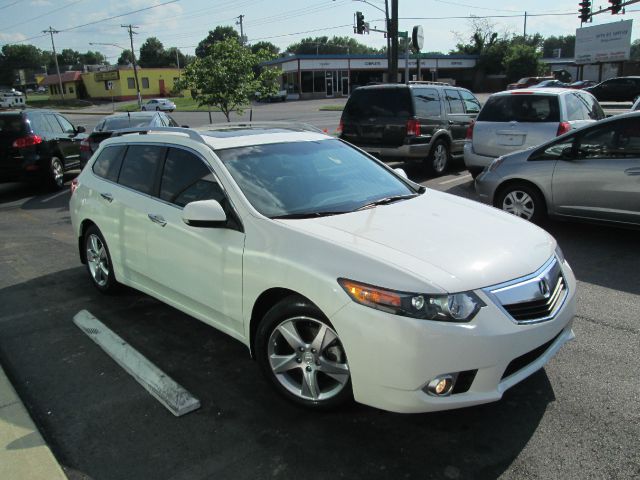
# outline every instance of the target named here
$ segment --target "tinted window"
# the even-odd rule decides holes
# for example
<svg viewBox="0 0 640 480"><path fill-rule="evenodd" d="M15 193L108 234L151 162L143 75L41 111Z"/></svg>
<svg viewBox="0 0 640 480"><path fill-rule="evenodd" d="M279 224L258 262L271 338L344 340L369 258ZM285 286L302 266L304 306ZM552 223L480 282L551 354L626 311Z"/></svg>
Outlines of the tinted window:
<svg viewBox="0 0 640 480"><path fill-rule="evenodd" d="M32 113L28 116L32 131L36 134L42 134L48 132L48 125L44 118L42 114L38 113Z"/></svg>
<svg viewBox="0 0 640 480"><path fill-rule="evenodd" d="M605 118L604 112L596 99L591 95L584 93L580 92L576 94L580 100L584 103L586 110L587 114L586 118L594 120L599 120Z"/></svg>
<svg viewBox="0 0 640 480"><path fill-rule="evenodd" d="M457 90L452 90L446 89L445 92L448 108L448 112L454 114L458 114L465 113L462 101L459 94Z"/></svg>
<svg viewBox="0 0 640 480"><path fill-rule="evenodd" d="M588 118L587 116L586 107L582 101L574 94L564 96L566 102L567 114L567 120L571 121L576 120L584 120Z"/></svg>
<svg viewBox="0 0 640 480"><path fill-rule="evenodd" d="M393 117L403 116L408 117L411 111L411 98L408 88L381 88L379 89L356 89L348 100L345 110L345 115L356 118L375 117L380 117L384 116Z"/></svg>
<svg viewBox="0 0 640 480"><path fill-rule="evenodd" d="M213 199L222 201L224 197L222 190L211 171L200 158L190 152L180 149L170 148L167 155L161 183L160 198L164 200L182 207L191 202L195 201Z"/></svg>
<svg viewBox="0 0 640 480"><path fill-rule="evenodd" d="M14 115L0 115L0 136L7 136L18 135L26 132L26 126L21 115L18 114Z"/></svg>
<svg viewBox="0 0 640 480"><path fill-rule="evenodd" d="M56 117L60 123L65 133L75 133L75 129L71 123L63 117L59 115L56 115Z"/></svg>
<svg viewBox="0 0 640 480"><path fill-rule="evenodd" d="M480 103L474 95L469 92L465 90L459 90L460 93L465 105L466 113L478 113L480 110Z"/></svg>
<svg viewBox="0 0 640 480"><path fill-rule="evenodd" d="M62 127L56 119L54 115L50 115L48 114L43 116L48 125L48 131L54 133L59 134L63 133Z"/></svg>
<svg viewBox="0 0 640 480"><path fill-rule="evenodd" d="M164 147L148 145L132 145L129 146L124 159L118 182L123 185L147 194L153 194L154 190L154 185L158 168L161 164L166 150Z"/></svg>
<svg viewBox="0 0 640 480"><path fill-rule="evenodd" d="M122 162L122 158L126 147L122 146L113 146L103 149L93 164L93 172L100 177L113 181L117 181L118 175Z"/></svg>
<svg viewBox="0 0 640 480"><path fill-rule="evenodd" d="M640 157L640 118L631 118L613 123L609 123L589 130L583 133L579 139L578 153L578 157L582 159L632 158L636 158Z"/></svg>
<svg viewBox="0 0 640 480"><path fill-rule="evenodd" d="M414 88L412 90L415 104L416 116L421 117L438 117L441 115L440 98L437 90L430 88Z"/></svg>
<svg viewBox="0 0 640 480"><path fill-rule="evenodd" d="M144 127L149 126L152 120L152 117L142 116L132 116L130 117L124 116L118 117L110 118L106 119L104 124L103 131L112 131L116 130L129 128Z"/></svg>
<svg viewBox="0 0 640 480"><path fill-rule="evenodd" d="M478 121L501 122L519 121L520 122L559 122L559 105L557 96L553 95L533 95L511 94L509 95L499 95L490 97L478 116Z"/></svg>
<svg viewBox="0 0 640 480"><path fill-rule="evenodd" d="M573 144L575 139L575 135L571 135L561 140L554 142L547 146L542 148L531 155L529 159L532 160L556 160L565 158L571 158L573 153Z"/></svg>

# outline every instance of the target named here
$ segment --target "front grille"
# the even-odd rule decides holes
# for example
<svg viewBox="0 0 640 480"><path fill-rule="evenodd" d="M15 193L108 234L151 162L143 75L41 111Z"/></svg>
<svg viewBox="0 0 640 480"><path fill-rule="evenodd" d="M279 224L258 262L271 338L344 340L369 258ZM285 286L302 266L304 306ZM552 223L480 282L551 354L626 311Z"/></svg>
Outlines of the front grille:
<svg viewBox="0 0 640 480"><path fill-rule="evenodd" d="M517 303L503 306L508 313L518 322L534 320L550 317L555 311L558 306L561 305L566 293L566 285L563 276L559 274L555 287L548 298L533 301Z"/></svg>
<svg viewBox="0 0 640 480"><path fill-rule="evenodd" d="M560 335L562 331L554 337L554 338L537 348L518 357L510 362L502 376L501 380L519 371L532 363L544 354Z"/></svg>

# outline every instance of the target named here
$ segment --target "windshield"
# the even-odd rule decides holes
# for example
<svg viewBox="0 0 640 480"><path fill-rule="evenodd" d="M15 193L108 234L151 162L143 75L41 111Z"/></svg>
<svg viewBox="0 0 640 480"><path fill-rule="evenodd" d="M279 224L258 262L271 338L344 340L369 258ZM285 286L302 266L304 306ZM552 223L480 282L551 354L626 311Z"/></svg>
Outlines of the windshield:
<svg viewBox="0 0 640 480"><path fill-rule="evenodd" d="M415 191L385 168L353 148L338 140L321 140L323 141L268 144L219 150L215 151L254 208L267 217L296 216L346 213L383 199L388 201L391 197L416 195Z"/></svg>
<svg viewBox="0 0 640 480"><path fill-rule="evenodd" d="M525 122L559 122L560 115L559 110L558 97L554 95L535 95L517 94L515 95L498 95L490 97L477 118L477 121L498 122L508 122L512 121Z"/></svg>

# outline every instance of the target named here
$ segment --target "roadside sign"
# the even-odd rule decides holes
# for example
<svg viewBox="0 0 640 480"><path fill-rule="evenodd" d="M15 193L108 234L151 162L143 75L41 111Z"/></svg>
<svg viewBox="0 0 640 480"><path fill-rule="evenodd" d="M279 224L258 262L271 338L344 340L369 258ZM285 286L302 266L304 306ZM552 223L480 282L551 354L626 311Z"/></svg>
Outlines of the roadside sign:
<svg viewBox="0 0 640 480"><path fill-rule="evenodd" d="M413 47L416 51L420 51L424 45L424 37L423 30L422 26L417 25L413 27L412 36L412 43Z"/></svg>
<svg viewBox="0 0 640 480"><path fill-rule="evenodd" d="M107 90L112 90L113 88L113 81L107 81Z"/></svg>

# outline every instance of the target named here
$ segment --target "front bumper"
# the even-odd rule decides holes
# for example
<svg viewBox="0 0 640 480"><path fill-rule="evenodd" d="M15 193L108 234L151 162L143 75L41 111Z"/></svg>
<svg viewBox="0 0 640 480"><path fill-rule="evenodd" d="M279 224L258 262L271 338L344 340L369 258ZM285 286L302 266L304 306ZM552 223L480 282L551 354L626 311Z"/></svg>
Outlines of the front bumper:
<svg viewBox="0 0 640 480"><path fill-rule="evenodd" d="M331 320L340 337L348 357L355 401L378 408L399 413L414 413L461 408L499 400L505 391L543 367L565 343L575 337L571 327L575 311L575 276L566 262L563 267L569 293L563 305L552 320L532 325L518 325L481 291L476 291L486 304L472 321L468 324L427 321L392 315L351 302L333 316ZM437 375L476 371L468 390L445 397L435 397L426 393L425 386ZM505 376L505 372L515 359L526 359L524 366Z"/></svg>

